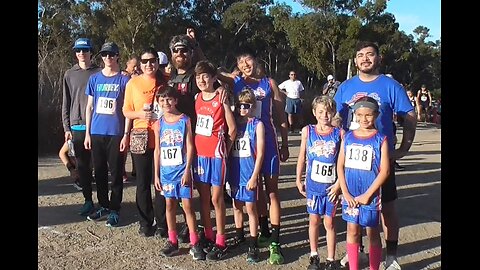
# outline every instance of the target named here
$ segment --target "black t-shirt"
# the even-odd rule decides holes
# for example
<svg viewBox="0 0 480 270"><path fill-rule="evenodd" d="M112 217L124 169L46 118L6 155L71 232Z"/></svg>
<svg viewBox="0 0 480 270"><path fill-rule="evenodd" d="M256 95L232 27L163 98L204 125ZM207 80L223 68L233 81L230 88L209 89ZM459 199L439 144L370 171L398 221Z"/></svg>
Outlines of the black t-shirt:
<svg viewBox="0 0 480 270"><path fill-rule="evenodd" d="M194 70L193 66L184 74L177 74L177 69L172 69L171 75L168 84L179 92L180 96L177 104L177 108L180 112L184 113L191 118L192 126L193 131L195 126L196 121L195 104L195 95L200 92L196 84Z"/></svg>

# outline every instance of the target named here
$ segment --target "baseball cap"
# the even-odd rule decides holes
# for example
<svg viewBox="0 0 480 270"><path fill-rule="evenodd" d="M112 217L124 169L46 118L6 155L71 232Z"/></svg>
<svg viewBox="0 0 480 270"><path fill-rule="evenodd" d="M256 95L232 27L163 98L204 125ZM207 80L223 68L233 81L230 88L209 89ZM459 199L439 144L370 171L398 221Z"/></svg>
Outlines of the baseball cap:
<svg viewBox="0 0 480 270"><path fill-rule="evenodd" d="M106 52L111 52L117 54L119 54L119 48L117 44L113 42L107 42L103 44L99 53Z"/></svg>
<svg viewBox="0 0 480 270"><path fill-rule="evenodd" d="M169 46L170 50L172 50L177 47L182 47L193 48L193 46L190 41L190 38L186 35L176 35L178 36L174 36L170 42Z"/></svg>
<svg viewBox="0 0 480 270"><path fill-rule="evenodd" d="M163 52L159 51L158 53L157 51L159 62L160 65L164 65L168 64L168 59L167 55Z"/></svg>
<svg viewBox="0 0 480 270"><path fill-rule="evenodd" d="M86 38L78 38L75 42L73 48L74 49L92 49L92 47L90 39Z"/></svg>
<svg viewBox="0 0 480 270"><path fill-rule="evenodd" d="M331 74L327 76L327 80L331 80L334 79L333 74L332 76Z"/></svg>

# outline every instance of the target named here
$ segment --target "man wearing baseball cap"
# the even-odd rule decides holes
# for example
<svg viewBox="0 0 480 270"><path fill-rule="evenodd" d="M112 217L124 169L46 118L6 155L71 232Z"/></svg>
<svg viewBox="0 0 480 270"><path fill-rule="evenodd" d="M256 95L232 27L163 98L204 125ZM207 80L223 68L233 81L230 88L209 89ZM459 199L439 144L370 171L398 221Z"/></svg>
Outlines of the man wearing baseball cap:
<svg viewBox="0 0 480 270"><path fill-rule="evenodd" d="M340 82L335 80L334 76L330 74L330 75L327 76L327 82L324 84L322 92L323 95L328 95L333 98L334 97L339 85L340 85Z"/></svg>
<svg viewBox="0 0 480 270"><path fill-rule="evenodd" d="M79 210L79 214L83 216L88 216L94 209L92 198L92 171L90 166L91 158L91 152L85 149L83 143L85 138L86 126L86 114L87 97L85 93L86 86L90 76L95 73L99 72L101 68L92 63L91 60L93 47L89 38L79 38L74 43L73 49L78 63L64 73L63 82L62 122L65 135L65 141L72 140L74 148L81 187L85 202L81 209Z"/></svg>

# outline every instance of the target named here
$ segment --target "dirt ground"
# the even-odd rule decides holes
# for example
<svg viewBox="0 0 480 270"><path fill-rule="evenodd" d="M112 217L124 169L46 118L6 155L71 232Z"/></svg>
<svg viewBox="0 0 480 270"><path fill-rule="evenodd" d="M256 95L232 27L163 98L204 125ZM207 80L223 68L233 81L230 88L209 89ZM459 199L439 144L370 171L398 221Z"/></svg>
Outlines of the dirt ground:
<svg viewBox="0 0 480 270"><path fill-rule="evenodd" d="M261 261L253 265L246 262L246 247L241 247L231 251L225 259L217 262L205 261L193 261L186 245L181 244L181 254L170 258L165 258L160 255L160 251L167 240L153 237L145 238L138 235L138 219L135 204L135 182L125 184L120 220L121 226L113 229L106 227L104 221L98 222L88 221L76 213L83 203L82 194L74 188L66 170L57 156L38 158L38 269L216 269L305 269L308 265L309 248L308 235L308 217L305 204L295 185L295 170L300 140L300 135L290 135L290 159L281 165L281 174L279 182L280 196L282 201L281 236L282 248L285 258L285 265L274 266L267 264L268 248L261 249ZM398 251L399 262L404 270L441 269L441 130L438 126L419 124L415 140L409 155L399 161L407 170L396 173L399 197L397 204L401 227ZM345 253L346 224L341 217L341 212L337 211L336 225L338 237L336 259L340 260ZM325 231L321 227L319 242L319 252L322 263L326 257ZM232 209L227 207L227 233L230 237L234 232ZM127 172L131 171L131 160L127 160ZM96 192L94 187L94 202L96 203ZM177 215L177 221L182 219L182 215ZM249 226L245 223L247 233ZM364 236L364 243L368 242Z"/></svg>

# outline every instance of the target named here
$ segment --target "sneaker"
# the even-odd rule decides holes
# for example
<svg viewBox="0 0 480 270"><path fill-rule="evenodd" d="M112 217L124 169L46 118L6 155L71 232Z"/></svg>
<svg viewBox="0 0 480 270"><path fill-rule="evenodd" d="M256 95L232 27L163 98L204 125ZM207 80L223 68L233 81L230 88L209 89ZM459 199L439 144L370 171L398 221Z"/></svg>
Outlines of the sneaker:
<svg viewBox="0 0 480 270"><path fill-rule="evenodd" d="M83 205L79 212L80 215L83 216L87 216L91 214L94 210L94 208L93 201L86 201Z"/></svg>
<svg viewBox="0 0 480 270"><path fill-rule="evenodd" d="M108 216L106 223L106 226L109 227L114 227L118 226L119 220L119 215L117 211L113 210L112 210Z"/></svg>
<svg viewBox="0 0 480 270"><path fill-rule="evenodd" d="M208 260L219 260L226 256L227 252L227 247L221 248L220 246L216 245L214 245L212 249L208 252L206 256Z"/></svg>
<svg viewBox="0 0 480 270"><path fill-rule="evenodd" d="M368 255L364 252L359 252L359 263L360 265L364 265L368 264ZM340 260L340 264L343 268L344 267L347 265L348 261L348 256L346 253L345 256Z"/></svg>
<svg viewBox="0 0 480 270"><path fill-rule="evenodd" d="M202 244L202 248L205 253L208 254L215 246L215 242L214 242L210 240L205 238Z"/></svg>
<svg viewBox="0 0 480 270"><path fill-rule="evenodd" d="M270 245L271 243L270 235L269 237L265 236L260 233L258 237L257 243L260 248L266 247Z"/></svg>
<svg viewBox="0 0 480 270"><path fill-rule="evenodd" d="M154 236L155 232L155 227L151 226L141 226L139 229L138 233L142 236L145 237L150 237Z"/></svg>
<svg viewBox="0 0 480 270"><path fill-rule="evenodd" d="M197 244L196 244L190 248L189 254L192 255L194 261L195 260L204 260L206 259L206 255L204 251L203 250L202 245L200 241L198 241Z"/></svg>
<svg viewBox="0 0 480 270"><path fill-rule="evenodd" d="M277 264L275 265L283 264L284 260L284 257L281 251L281 249L280 244L276 243L277 242L272 242L270 245L269 250L270 248L270 256L268 262L271 264Z"/></svg>
<svg viewBox="0 0 480 270"><path fill-rule="evenodd" d="M94 221L99 220L108 216L107 215L111 214L110 213L109 209L102 207L101 206L98 210L88 216L87 217L88 220Z"/></svg>
<svg viewBox="0 0 480 270"><path fill-rule="evenodd" d="M123 183L129 183L127 173L126 175L126 171L122 177L123 179Z"/></svg>
<svg viewBox="0 0 480 270"><path fill-rule="evenodd" d="M163 250L162 248L161 254L166 257L170 257L174 255L179 253L179 250L178 243L176 244L171 243L173 242L167 241L167 244L165 248Z"/></svg>
<svg viewBox="0 0 480 270"><path fill-rule="evenodd" d="M320 270L320 260L318 256L319 255L313 255L315 256L310 256L309 260L310 262L308 268L307 266L307 270Z"/></svg>
<svg viewBox="0 0 480 270"><path fill-rule="evenodd" d="M189 232L189 231L188 227L186 223L184 223L178 234L178 242L181 243L190 243Z"/></svg>
<svg viewBox="0 0 480 270"><path fill-rule="evenodd" d="M73 187L79 191L82 191L83 188L82 187L80 184L79 180L77 179L76 179L73 184Z"/></svg>
<svg viewBox="0 0 480 270"><path fill-rule="evenodd" d="M395 169L395 171L404 171L405 169L405 167L400 165L396 162L394 163Z"/></svg>
<svg viewBox="0 0 480 270"><path fill-rule="evenodd" d="M338 261L331 261L327 260L325 266L324 270L339 270L340 268L337 262Z"/></svg>
<svg viewBox="0 0 480 270"><path fill-rule="evenodd" d="M260 260L259 256L259 252L258 247L254 246L250 246L248 249L247 256L247 262L251 263L255 263L259 261Z"/></svg>
<svg viewBox="0 0 480 270"><path fill-rule="evenodd" d="M385 270L401 270L401 268L396 259L394 259L387 267L386 261L384 266Z"/></svg>
<svg viewBox="0 0 480 270"><path fill-rule="evenodd" d="M230 249L234 249L236 248L246 241L246 238L243 236L241 237L237 236L237 235L230 239L232 239L228 244L228 245Z"/></svg>

